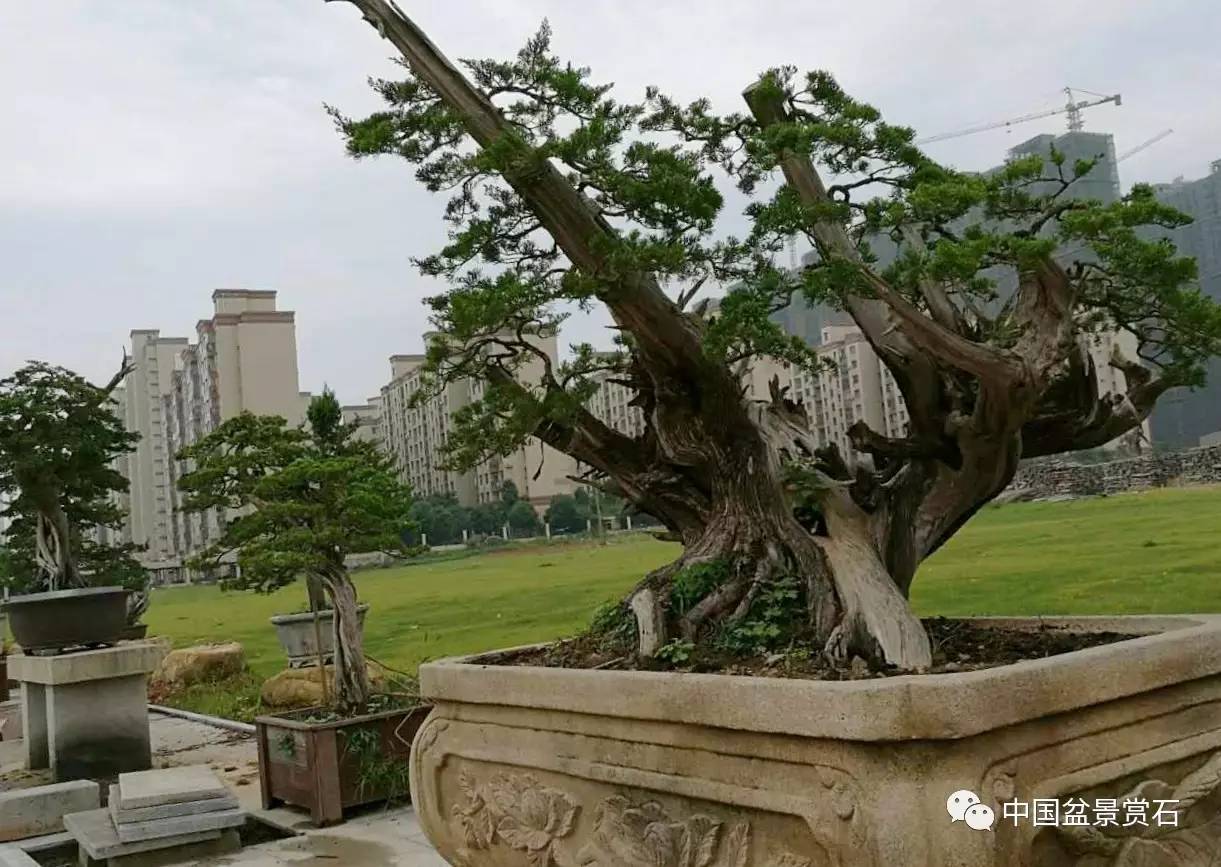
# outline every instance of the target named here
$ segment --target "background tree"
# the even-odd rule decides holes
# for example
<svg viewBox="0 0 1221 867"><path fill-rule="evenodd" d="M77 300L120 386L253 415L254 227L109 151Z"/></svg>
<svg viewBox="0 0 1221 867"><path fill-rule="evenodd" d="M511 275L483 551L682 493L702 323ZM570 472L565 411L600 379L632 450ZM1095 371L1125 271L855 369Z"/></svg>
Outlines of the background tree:
<svg viewBox="0 0 1221 867"><path fill-rule="evenodd" d="M343 423L341 406L330 391L310 401L307 430L287 428L283 417L242 414L228 420L206 437L181 451L180 459L194 461L194 469L182 476L178 485L186 494L184 511L222 510L225 524L219 539L192 560L192 568L214 568L231 559L239 568L238 577L226 580L225 587L270 592L305 576L321 585L333 610L334 696L338 709L349 713L366 705L370 692L357 611L357 594L344 560L350 554L372 552L409 553L402 541L412 506L409 490L398 481L387 460L369 443L354 439L355 426Z"/></svg>
<svg viewBox="0 0 1221 867"><path fill-rule="evenodd" d="M411 517L413 524L427 539L428 545L438 545L453 544L462 540L462 530L471 530L471 519L467 510L462 507L452 495L433 495L415 501L412 506Z"/></svg>
<svg viewBox="0 0 1221 867"><path fill-rule="evenodd" d="M146 573L133 556L138 545L108 546L97 541L98 530L120 530L125 515L115 496L128 490L127 480L112 466L115 459L133 449L139 435L128 432L117 414L112 394L131 369L125 356L119 371L104 387L95 386L70 370L40 362L31 362L0 382L0 489L10 501L3 514L12 521L8 534L9 585L22 593L114 584L142 591Z"/></svg>
<svg viewBox="0 0 1221 867"><path fill-rule="evenodd" d="M706 98L684 106L651 88L641 103L618 102L583 69L554 57L545 26L514 59L463 61L464 74L389 0L351 0L402 55L406 79L373 82L387 109L359 121L332 111L354 157L392 153L414 164L424 186L453 193L445 212L451 242L418 263L425 274L450 280L451 289L430 301L439 338L428 349L428 369L435 385L470 376L490 383L481 400L464 411L450 444L467 461L510 449L532 434L593 469L596 481L662 521L685 545L681 558L647 576L630 597L646 657L671 635L701 641L741 622L776 585L798 583L808 639L830 655L918 669L932 660L928 637L906 601L917 566L1010 482L1020 458L1100 446L1140 424L1164 390L1199 383L1221 340L1221 311L1197 290L1194 266L1168 242L1143 240L1140 226L1178 226L1186 218L1159 204L1145 185L1109 206L1064 195L1093 163L1066 164L1058 154L1019 159L986 178L939 165L915 147L913 130L886 124L875 109L849 97L825 71L800 77L790 67L768 71L745 91L746 112L718 114ZM891 438L858 422L850 434L860 461L821 445L800 407L774 382L769 401L747 400L739 373L751 356L767 355L814 371L818 362L811 348L767 319L797 295L847 311L895 378L911 418L909 435ZM572 360L556 365L527 338L558 326L573 303L606 308L621 338L614 354L576 346ZM646 429L633 438L611 429L586 409L597 370L633 387ZM1136 335L1139 358L1112 358L1127 377L1127 393L1101 396L1083 337L1109 327ZM750 232L738 239L717 229L726 181L750 197ZM740 284L712 319L690 303L707 280ZM699 599L673 605L675 583L692 567L714 563ZM812 243L818 260L794 273L777 266L793 234ZM881 236L899 245L899 258L884 268L870 243ZM526 363L544 368L537 382L520 382Z"/></svg>
<svg viewBox="0 0 1221 867"><path fill-rule="evenodd" d="M516 500L508 509L506 513L506 522L512 534L517 537L528 537L538 535L541 530L541 523L535 510L528 502L521 500Z"/></svg>
<svg viewBox="0 0 1221 867"><path fill-rule="evenodd" d="M583 512L579 507L574 496L562 494L552 497L544 519L551 525L553 532L562 533L574 533L586 531L586 518Z"/></svg>

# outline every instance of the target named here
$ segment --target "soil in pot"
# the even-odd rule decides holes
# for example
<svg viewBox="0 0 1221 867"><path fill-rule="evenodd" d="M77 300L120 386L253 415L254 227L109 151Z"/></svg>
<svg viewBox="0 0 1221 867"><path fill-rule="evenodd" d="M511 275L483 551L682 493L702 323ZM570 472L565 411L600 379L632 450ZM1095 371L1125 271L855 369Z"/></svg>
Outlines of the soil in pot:
<svg viewBox="0 0 1221 867"><path fill-rule="evenodd" d="M839 681L912 674L895 668L872 668L859 656L846 663L831 662L809 640L800 627L784 637L783 644L771 637L770 650L751 645L752 634L725 637L698 644L676 643L658 659L641 663L634 654L634 632L630 630L590 633L549 646L484 657L480 661L498 664L568 668L631 670L666 670ZM930 617L923 622L934 648L933 666L924 673L948 673L983 669L1053 656L1139 637L1116 632L1073 632L1050 626L1035 629L982 625L977 621Z"/></svg>

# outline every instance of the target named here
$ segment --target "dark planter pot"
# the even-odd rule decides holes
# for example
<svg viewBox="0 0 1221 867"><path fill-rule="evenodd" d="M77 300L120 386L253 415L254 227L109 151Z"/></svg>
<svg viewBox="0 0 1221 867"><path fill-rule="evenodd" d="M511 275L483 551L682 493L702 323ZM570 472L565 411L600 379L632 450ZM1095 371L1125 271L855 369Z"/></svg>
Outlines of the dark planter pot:
<svg viewBox="0 0 1221 867"><path fill-rule="evenodd" d="M418 706L328 722L307 722L310 717L327 713L318 708L256 718L260 779L264 809L285 803L308 809L314 826L321 827L342 822L344 809L394 799L408 799L407 770L411 743L432 707Z"/></svg>
<svg viewBox="0 0 1221 867"><path fill-rule="evenodd" d="M144 623L137 623L125 626L120 635L120 639L125 641L140 640L144 639L147 635L148 625Z"/></svg>
<svg viewBox="0 0 1221 867"><path fill-rule="evenodd" d="M126 624L128 591L120 587L100 587L59 591L12 597L4 605L13 639L26 651L59 650L69 647L107 645L118 641Z"/></svg>

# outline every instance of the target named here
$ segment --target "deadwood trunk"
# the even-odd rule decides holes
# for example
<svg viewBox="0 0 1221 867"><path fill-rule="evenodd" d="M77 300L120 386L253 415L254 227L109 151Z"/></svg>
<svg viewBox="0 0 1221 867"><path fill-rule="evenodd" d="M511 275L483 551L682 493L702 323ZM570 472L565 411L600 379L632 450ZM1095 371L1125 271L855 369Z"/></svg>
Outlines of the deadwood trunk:
<svg viewBox="0 0 1221 867"><path fill-rule="evenodd" d="M362 710L370 700L371 691L363 649L363 639L360 627L356 589L346 569L341 564L328 569L321 577L334 611L332 622L334 655L333 666L333 691L337 709L345 714Z"/></svg>

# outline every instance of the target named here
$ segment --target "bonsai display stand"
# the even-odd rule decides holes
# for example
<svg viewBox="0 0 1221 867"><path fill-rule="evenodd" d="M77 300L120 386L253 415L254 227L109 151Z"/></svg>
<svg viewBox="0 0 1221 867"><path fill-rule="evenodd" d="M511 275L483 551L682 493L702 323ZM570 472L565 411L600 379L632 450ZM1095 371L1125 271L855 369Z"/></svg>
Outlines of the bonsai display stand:
<svg viewBox="0 0 1221 867"><path fill-rule="evenodd" d="M151 768L150 736L147 703L147 675L155 668L165 651L162 646L148 642L136 642L95 650L51 656L10 655L9 661L10 676L22 684L22 720L28 770L49 768L56 782L76 779L110 777L125 772Z"/></svg>

